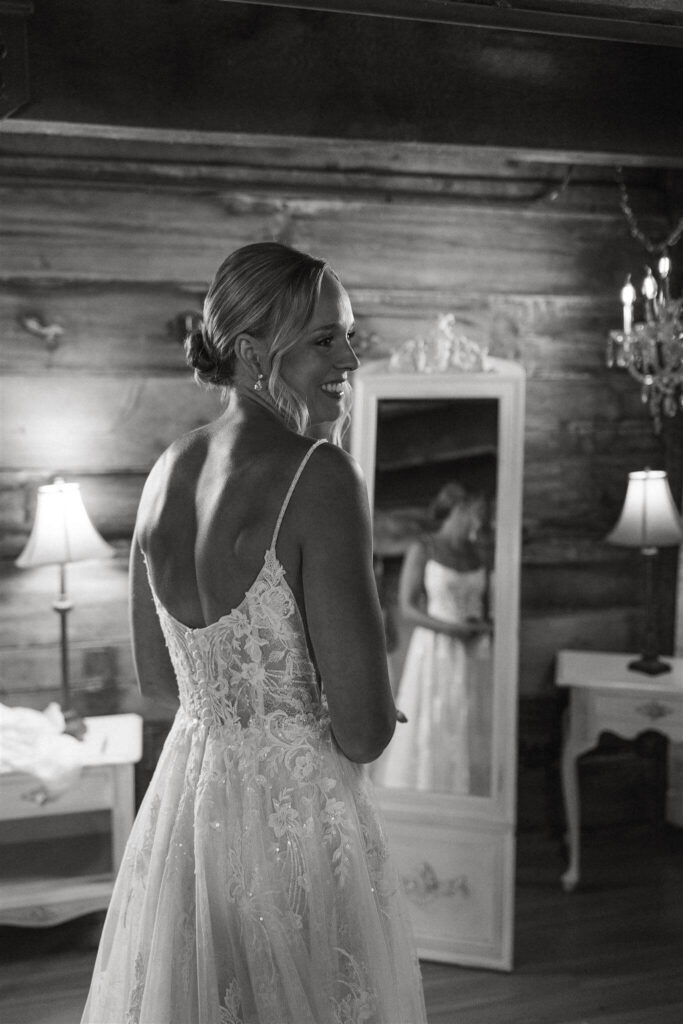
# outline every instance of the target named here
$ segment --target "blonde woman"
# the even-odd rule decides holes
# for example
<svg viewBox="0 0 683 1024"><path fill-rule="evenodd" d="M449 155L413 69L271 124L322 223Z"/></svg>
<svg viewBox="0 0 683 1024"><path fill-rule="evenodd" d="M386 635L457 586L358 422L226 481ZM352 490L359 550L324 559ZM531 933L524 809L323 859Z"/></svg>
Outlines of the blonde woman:
<svg viewBox="0 0 683 1024"><path fill-rule="evenodd" d="M153 468L141 498L131 557L131 609L136 667L142 694L179 702L176 717L131 835L107 916L83 1022L93 1024L312 1024L421 1024L425 1019L418 966L394 871L362 767L381 753L395 731L396 713L387 677L381 614L372 571L370 521L364 485L356 465L339 446L305 436L309 425L334 422L337 437L348 408L349 376L356 368L351 304L337 276L325 262L275 243L258 243L235 251L219 269L205 300L202 326L186 343L197 381L224 389L229 402L220 418L173 443Z"/></svg>
<svg viewBox="0 0 683 1024"><path fill-rule="evenodd" d="M490 688L490 644L491 624L485 614L485 599L489 575L477 540L482 526L483 500L454 481L441 490L429 509L436 528L409 546L403 563L399 585L399 605L403 620L413 627L395 700L408 718L375 768L374 781L383 786L464 794L471 792L471 700L480 696L471 692L473 686Z"/></svg>

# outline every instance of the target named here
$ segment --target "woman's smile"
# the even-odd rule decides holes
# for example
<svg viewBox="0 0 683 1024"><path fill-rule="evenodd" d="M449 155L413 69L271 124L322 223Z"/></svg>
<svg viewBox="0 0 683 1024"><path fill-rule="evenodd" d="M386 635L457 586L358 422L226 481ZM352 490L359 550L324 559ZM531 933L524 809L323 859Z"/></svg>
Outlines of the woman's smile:
<svg viewBox="0 0 683 1024"><path fill-rule="evenodd" d="M353 312L347 293L334 275L326 271L322 281L320 292L313 314L301 337L282 360L282 378L307 404L311 424L334 421L339 414L339 408L348 387L348 374L358 368L359 361L352 347L354 332Z"/></svg>
<svg viewBox="0 0 683 1024"><path fill-rule="evenodd" d="M346 378L337 381L327 382L320 386L323 392L336 400L340 400L344 396Z"/></svg>

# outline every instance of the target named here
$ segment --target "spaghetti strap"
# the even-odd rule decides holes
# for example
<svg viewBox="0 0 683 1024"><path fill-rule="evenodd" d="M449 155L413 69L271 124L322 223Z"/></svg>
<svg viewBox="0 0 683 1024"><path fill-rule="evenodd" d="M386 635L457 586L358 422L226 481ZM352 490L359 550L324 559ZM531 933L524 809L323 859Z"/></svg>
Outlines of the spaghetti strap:
<svg viewBox="0 0 683 1024"><path fill-rule="evenodd" d="M274 552L281 525L290 500L297 483L309 459L315 450L321 445L327 443L324 439L318 439L308 450L303 458L291 483L283 502L275 527L269 550Z"/></svg>

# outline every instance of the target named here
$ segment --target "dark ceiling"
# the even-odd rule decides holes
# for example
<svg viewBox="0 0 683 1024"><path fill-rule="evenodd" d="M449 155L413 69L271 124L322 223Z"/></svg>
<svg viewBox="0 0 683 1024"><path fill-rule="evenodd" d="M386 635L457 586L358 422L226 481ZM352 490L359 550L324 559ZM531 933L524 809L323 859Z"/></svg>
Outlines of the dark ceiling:
<svg viewBox="0 0 683 1024"><path fill-rule="evenodd" d="M27 18L26 67L29 87L8 110L23 120L170 130L280 135L498 147L561 161L677 167L683 165L683 0L454 0L308 0L250 3L245 0L72 0L0 0L0 5L33 7ZM659 41L580 35L588 10L608 12L600 23L660 33ZM571 20L572 32L513 25L512 15L534 18L549 14ZM499 19L486 27L461 21L473 14ZM667 28L660 20L670 13L676 20Z"/></svg>
<svg viewBox="0 0 683 1024"><path fill-rule="evenodd" d="M433 21L475 27L514 30L627 42L635 42L683 47L683 0L247 0L247 2L276 6L414 20Z"/></svg>

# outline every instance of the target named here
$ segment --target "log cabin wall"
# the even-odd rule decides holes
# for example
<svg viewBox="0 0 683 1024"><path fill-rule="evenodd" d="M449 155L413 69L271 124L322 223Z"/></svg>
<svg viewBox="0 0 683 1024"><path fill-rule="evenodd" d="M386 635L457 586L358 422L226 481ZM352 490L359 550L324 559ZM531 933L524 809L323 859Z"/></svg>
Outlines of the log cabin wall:
<svg viewBox="0 0 683 1024"><path fill-rule="evenodd" d="M555 139L545 150L481 148L483 114L459 105L456 131L433 93L423 122L424 95L397 120L390 89L406 100L406 78L390 82L376 72L386 91L374 105L354 89L359 138L332 139L335 124L350 133L337 105L315 117L300 80L300 106L268 108L257 85L239 94L246 122L278 135L234 134L243 125L233 112L219 118L217 98L196 121L199 100L182 108L173 130L113 125L165 123L151 89L136 93L111 63L116 46L84 52L81 66L71 60L80 35L72 31L60 79L52 59L37 67L37 93L25 119L7 122L0 133L2 396L0 702L41 707L58 695L58 625L51 607L57 583L52 568L21 572L13 564L29 533L37 486L57 475L80 482L92 519L118 552L113 562L70 566L72 671L83 711L140 708L132 681L126 602L127 557L139 492L152 462L172 438L218 413L218 399L194 386L183 360L179 324L196 309L220 259L238 244L271 237L325 255L339 271L351 296L366 357L389 352L402 341L428 331L439 313L453 311L467 333L495 354L521 360L527 370L520 689L522 743L544 742L557 720L552 678L554 651L563 646L619 650L637 648L643 614L637 556L603 544L619 512L629 470L667 465L680 494L680 421L656 438L631 378L604 366L604 336L621 318L618 294L626 273L643 265L644 252L630 237L618 204L611 160L597 150L599 119L593 113L584 127L597 158L581 157L567 188L560 188L581 128L577 113L553 124L543 105L517 122L527 146ZM683 193L677 157L651 140L659 159L639 155L627 172L629 191L643 229L656 238L666 235ZM675 560L667 555L663 567L663 640L670 650L673 632ZM255 27L272 34L271 23L253 9L244 13L243 53L254 53ZM108 60L107 75L92 76L79 93L64 69L95 65ZM335 35L332 16L321 23L310 13L303 20L331 48ZM471 35L455 79L464 85L472 52L480 52ZM497 136L508 146L508 122L498 113ZM299 64L297 80L321 71ZM49 20L52 3L45 3L36 17ZM61 122L102 121L101 128ZM492 118L494 92L483 93ZM375 52L364 35L366 63ZM290 50L306 38L289 34ZM472 145L453 145L452 132ZM233 85L241 63L230 64ZM210 133L187 131L196 122Z"/></svg>
<svg viewBox="0 0 683 1024"><path fill-rule="evenodd" d="M213 271L226 252L250 240L274 238L329 256L349 290L358 319L360 344L370 358L429 330L439 313L452 310L469 335L496 354L522 360L528 375L525 463L522 694L533 694L549 686L553 651L563 645L620 649L636 645L640 618L639 581L634 556L606 546L602 538L617 518L629 469L664 464L665 453L628 375L604 367L604 336L619 320L618 288L626 271L642 259L625 229L611 172L583 166L556 201L543 197L562 172L551 166L518 163L500 155L482 160L452 149L367 143L354 149L352 170L344 147L335 142L266 138L178 141L173 133L106 131L59 133L41 139L42 156L31 153L36 137L24 124L2 136L3 243L2 276L4 457L2 471L4 609L0 638L4 657L19 663L26 648L53 650L52 571L19 572L12 563L27 538L37 486L57 473L79 481L94 522L120 552L113 564L70 569L76 607L71 618L77 675L107 661L102 650L113 647L128 673L125 597L126 558L140 487L154 459L172 438L218 412L217 398L192 385L180 344L182 315L198 308ZM659 171L637 171L630 174L632 201L653 234L662 229L663 179ZM15 666L3 682L5 695L40 702L55 685L56 667L40 664L40 678L23 679ZM58 328L52 337L31 331L31 320Z"/></svg>

